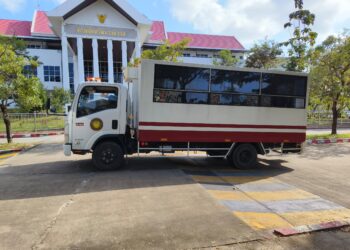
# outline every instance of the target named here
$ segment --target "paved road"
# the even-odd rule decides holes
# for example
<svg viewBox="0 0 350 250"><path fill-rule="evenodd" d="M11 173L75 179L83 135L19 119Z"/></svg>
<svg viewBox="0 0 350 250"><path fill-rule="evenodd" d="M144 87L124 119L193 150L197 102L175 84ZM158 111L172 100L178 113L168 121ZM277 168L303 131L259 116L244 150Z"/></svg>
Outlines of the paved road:
<svg viewBox="0 0 350 250"><path fill-rule="evenodd" d="M255 230L232 213L182 169L215 171L229 168L223 161L200 158L194 160L154 158L130 159L127 167L122 172L102 173L93 171L89 156L65 158L61 151L61 136L55 139L51 139L44 144L1 163L0 172L0 249L88 248L92 249L105 248L144 249L150 248L167 249L201 248L217 246L239 249L254 249L311 248L328 249L329 247L346 249L350 243L350 234L346 230L333 232L323 232L283 239L271 236L268 240L265 233ZM306 153L300 156L269 157L261 159L258 171L268 178L273 178L287 185L292 185L300 189L350 209L350 170L350 144L344 145L309 146Z"/></svg>

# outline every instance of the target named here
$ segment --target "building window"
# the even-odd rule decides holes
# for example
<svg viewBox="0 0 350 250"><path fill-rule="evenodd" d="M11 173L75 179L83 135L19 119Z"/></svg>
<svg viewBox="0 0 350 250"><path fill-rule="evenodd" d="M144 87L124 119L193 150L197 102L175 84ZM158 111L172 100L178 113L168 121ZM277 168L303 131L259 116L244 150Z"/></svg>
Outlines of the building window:
<svg viewBox="0 0 350 250"><path fill-rule="evenodd" d="M123 77L122 62L114 62L113 66L114 72L114 81L117 83L122 83L123 81Z"/></svg>
<svg viewBox="0 0 350 250"><path fill-rule="evenodd" d="M108 62L100 61L99 64L99 69L100 77L102 82L108 82Z"/></svg>
<svg viewBox="0 0 350 250"><path fill-rule="evenodd" d="M183 53L183 57L191 57L191 54L189 53Z"/></svg>
<svg viewBox="0 0 350 250"><path fill-rule="evenodd" d="M73 63L69 63L69 80L70 84L74 84L74 65Z"/></svg>
<svg viewBox="0 0 350 250"><path fill-rule="evenodd" d="M25 67L24 65L23 73L27 78L36 77L37 77L37 67L30 65L26 65Z"/></svg>
<svg viewBox="0 0 350 250"><path fill-rule="evenodd" d="M40 49L43 47L39 44L27 44L27 48L30 49Z"/></svg>
<svg viewBox="0 0 350 250"><path fill-rule="evenodd" d="M44 66L44 81L47 82L61 82L61 77L60 66Z"/></svg>
<svg viewBox="0 0 350 250"><path fill-rule="evenodd" d="M74 94L74 65L73 63L69 63L69 80L71 93Z"/></svg>
<svg viewBox="0 0 350 250"><path fill-rule="evenodd" d="M282 74L269 74L257 72L253 72L222 70L213 69L162 65L155 65L155 72L154 93L153 102L168 103L203 104L219 105L240 106L271 107L278 108L287 108L304 109L306 105L306 98L307 76L293 76Z"/></svg>
<svg viewBox="0 0 350 250"><path fill-rule="evenodd" d="M197 52L196 57L203 58L208 58L209 57L208 54L204 54L198 53Z"/></svg>
<svg viewBox="0 0 350 250"><path fill-rule="evenodd" d="M93 77L93 61L84 61L84 65L85 79L86 80L91 77Z"/></svg>

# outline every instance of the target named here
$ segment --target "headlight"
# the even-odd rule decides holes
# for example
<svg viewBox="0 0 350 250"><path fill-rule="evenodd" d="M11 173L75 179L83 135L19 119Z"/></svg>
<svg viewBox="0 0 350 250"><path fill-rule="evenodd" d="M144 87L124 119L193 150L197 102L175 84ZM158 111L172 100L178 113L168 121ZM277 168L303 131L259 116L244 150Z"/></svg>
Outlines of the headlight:
<svg viewBox="0 0 350 250"><path fill-rule="evenodd" d="M95 119L93 119L90 124L91 129L95 131L98 131L102 129L103 127L103 123L101 119L97 118Z"/></svg>

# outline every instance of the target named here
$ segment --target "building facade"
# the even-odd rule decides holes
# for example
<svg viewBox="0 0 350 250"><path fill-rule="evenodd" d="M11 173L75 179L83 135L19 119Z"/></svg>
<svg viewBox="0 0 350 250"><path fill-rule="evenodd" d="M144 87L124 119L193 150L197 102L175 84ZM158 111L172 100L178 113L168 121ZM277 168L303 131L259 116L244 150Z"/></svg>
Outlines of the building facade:
<svg viewBox="0 0 350 250"><path fill-rule="evenodd" d="M152 21L137 11L125 0L68 0L53 10L48 12L36 10L32 21L0 20L0 35L15 36L26 41L29 54L38 57L41 64L33 73L38 76L47 90L52 90L56 87L62 87L74 91L79 84L91 78L99 78L103 82L123 83L123 70L130 61L141 56L142 50L155 48L167 40L171 43L175 43L185 38L191 39L188 47L180 59L184 62L204 64L212 64L219 52L224 49L230 50L240 61L244 60L246 50L234 36L222 36L173 32L167 32L163 21Z"/></svg>

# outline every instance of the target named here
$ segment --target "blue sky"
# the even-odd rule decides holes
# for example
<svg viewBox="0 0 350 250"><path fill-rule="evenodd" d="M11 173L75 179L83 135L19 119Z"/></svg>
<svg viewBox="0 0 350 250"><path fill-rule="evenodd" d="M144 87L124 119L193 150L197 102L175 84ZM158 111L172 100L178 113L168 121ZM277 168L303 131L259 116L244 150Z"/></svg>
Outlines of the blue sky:
<svg viewBox="0 0 350 250"><path fill-rule="evenodd" d="M267 38L279 41L284 41L290 37L290 32L283 29L283 25L288 19L288 14L294 10L294 0L179 0L128 0L133 6L152 20L164 20L168 31L174 31L213 34L234 35L248 48L255 42ZM316 14L316 22L313 30L319 33L318 43L324 40L328 35L340 33L345 28L350 28L350 0L304 0L305 4L305 8L309 9ZM0 0L0 18L5 19L31 20L34 11L38 5L38 0ZM65 0L39 0L41 10L50 10Z"/></svg>

